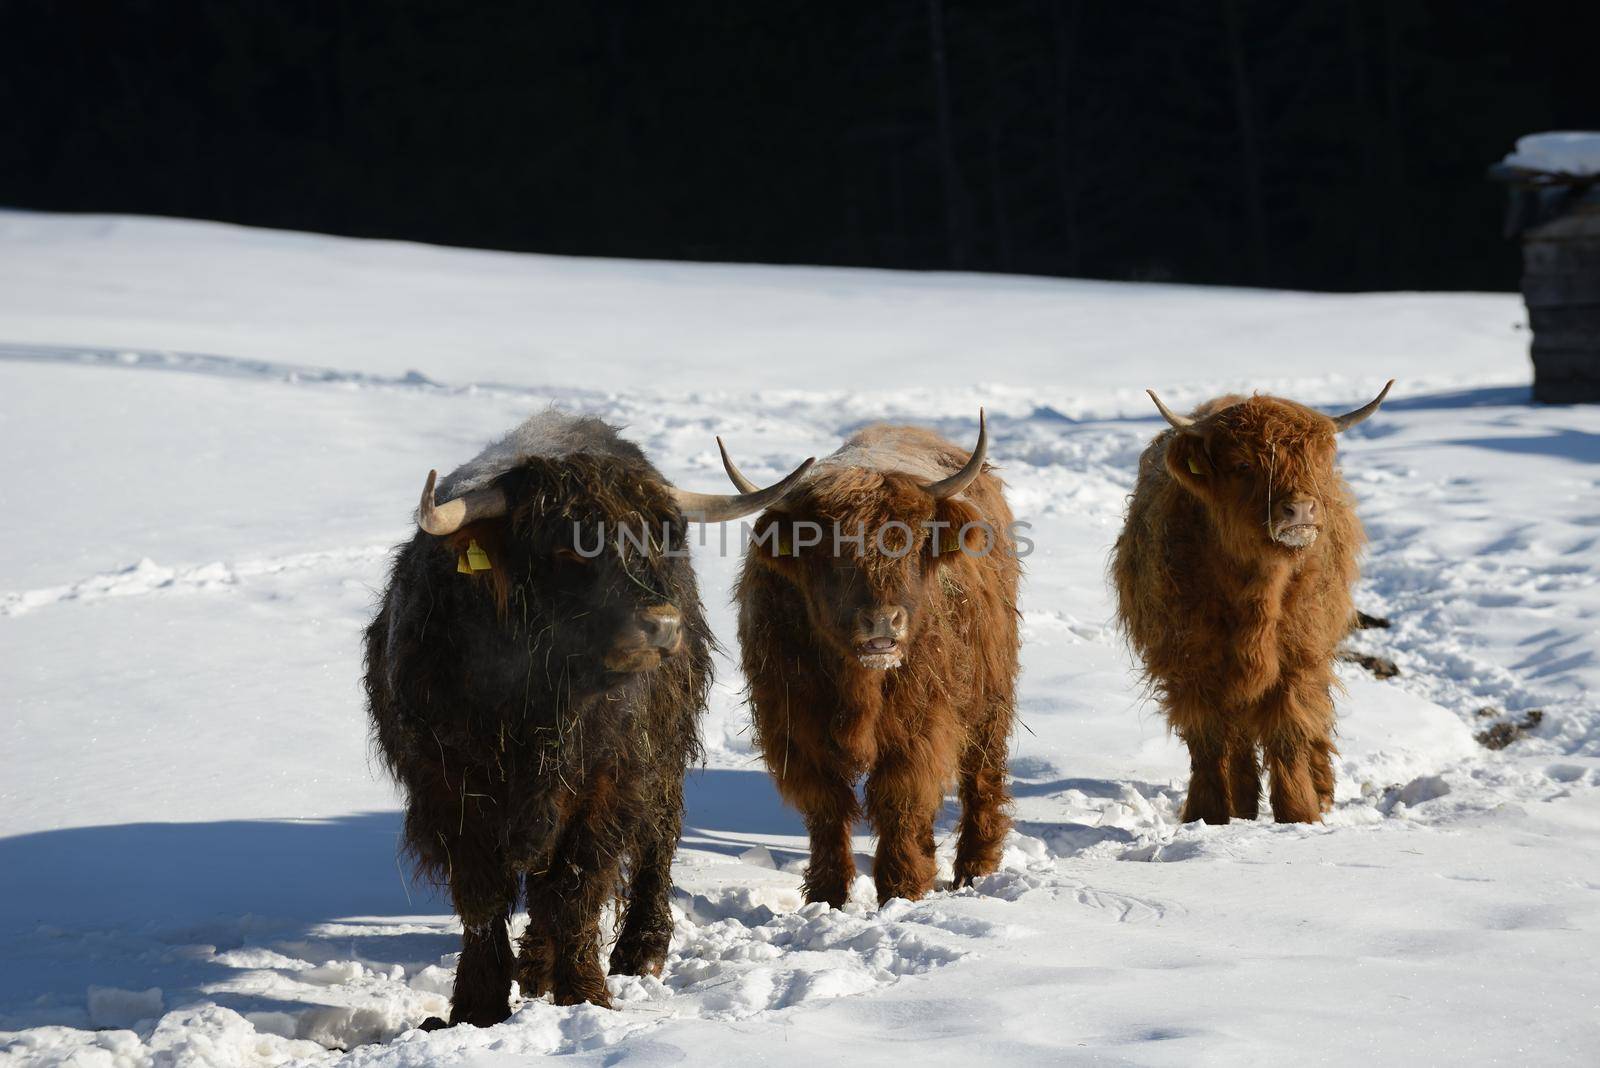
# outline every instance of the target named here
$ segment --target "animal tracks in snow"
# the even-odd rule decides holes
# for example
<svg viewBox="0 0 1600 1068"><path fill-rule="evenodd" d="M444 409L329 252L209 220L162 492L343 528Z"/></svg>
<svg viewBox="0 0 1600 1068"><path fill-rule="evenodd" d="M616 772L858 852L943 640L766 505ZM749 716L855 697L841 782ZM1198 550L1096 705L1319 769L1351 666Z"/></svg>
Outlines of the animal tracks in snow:
<svg viewBox="0 0 1600 1068"><path fill-rule="evenodd" d="M351 549L318 551L229 563L223 562L167 567L145 558L131 565L64 585L0 594L0 615L14 617L53 605L161 593L226 590L257 579L291 572L367 567L389 555L390 546L370 546Z"/></svg>
<svg viewBox="0 0 1600 1068"><path fill-rule="evenodd" d="M0 361L166 372L354 389L415 390L443 394L497 393L545 398L558 397L580 403L600 396L594 392L574 389L549 390L501 385L477 384L453 386L440 383L415 370L396 376L214 354L152 349L0 343Z"/></svg>
<svg viewBox="0 0 1600 1068"><path fill-rule="evenodd" d="M738 1020L815 1001L863 994L954 963L977 949L1006 940L1018 932L1006 925L963 913L943 895L918 903L894 901L883 907L801 905L794 889L727 887L702 896L678 892L671 952L661 977L611 977L614 1011L585 1006L558 1008L545 1000L523 1001L505 1026L481 1030L462 1028L429 1036L410 1030L428 1016L447 1014L460 926L448 917L322 923L301 932L220 950L215 945L150 942L144 952L183 960L205 979L193 992L207 1003L198 1009L160 991L100 990L95 997L108 1008L81 1024L125 1030L75 1032L74 1046L87 1056L104 1049L132 1064L165 1063L162 1052L182 1035L188 1049L246 1047L262 1062L363 1064L382 1053L388 1063L433 1063L452 1049L482 1046L525 1054L557 1054L606 1045L667 1018ZM70 1034L64 1027L45 1027L0 1037L0 1051L26 1054L32 1042L41 1050ZM252 924L242 920L237 934L250 937ZM527 920L520 916L513 923L514 934Z"/></svg>

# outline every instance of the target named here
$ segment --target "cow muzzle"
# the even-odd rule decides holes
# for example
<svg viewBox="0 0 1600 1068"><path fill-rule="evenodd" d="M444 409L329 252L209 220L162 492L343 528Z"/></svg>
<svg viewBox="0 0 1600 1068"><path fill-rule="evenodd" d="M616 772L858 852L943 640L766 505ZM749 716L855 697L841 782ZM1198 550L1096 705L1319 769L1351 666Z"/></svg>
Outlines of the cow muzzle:
<svg viewBox="0 0 1600 1068"><path fill-rule="evenodd" d="M665 659L683 652L684 643L682 615L677 608L669 605L656 605L641 610L636 616L632 625L624 630L604 659L606 670L619 673L630 673L648 670L657 666Z"/></svg>
<svg viewBox="0 0 1600 1068"><path fill-rule="evenodd" d="M1273 540L1287 547L1299 549L1308 547L1315 543L1320 532L1321 510L1316 500L1308 497L1295 497L1279 502L1275 505L1271 531Z"/></svg>
<svg viewBox="0 0 1600 1068"><path fill-rule="evenodd" d="M869 669L884 670L898 667L903 663L905 642L908 632L909 614L905 608L898 606L882 606L858 613L854 645L858 662Z"/></svg>

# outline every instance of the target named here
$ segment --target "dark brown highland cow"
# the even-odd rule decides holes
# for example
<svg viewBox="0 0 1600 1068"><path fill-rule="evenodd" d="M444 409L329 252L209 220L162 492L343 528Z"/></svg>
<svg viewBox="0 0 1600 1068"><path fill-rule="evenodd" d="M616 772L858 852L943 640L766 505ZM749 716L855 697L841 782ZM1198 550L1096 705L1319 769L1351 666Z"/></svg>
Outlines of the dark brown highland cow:
<svg viewBox="0 0 1600 1068"><path fill-rule="evenodd" d="M406 796L404 843L421 873L447 884L465 929L449 1023L493 1024L507 1018L513 976L529 998L551 992L557 1004L609 1003L599 958L599 910L616 895L626 903L610 962L613 974L659 971L670 941L670 867L680 829L684 768L698 753L697 719L710 685L712 643L685 548L687 522L731 519L775 502L807 469L767 490L735 496L693 494L673 488L636 447L600 421L552 411L537 415L444 480L435 503L435 475L429 474L413 539L398 549L381 608L367 631L365 683L377 748ZM523 893L531 920L514 961L506 922ZM633 537L613 536L621 524Z"/></svg>
<svg viewBox="0 0 1600 1068"><path fill-rule="evenodd" d="M874 876L879 900L922 897L936 880L934 822L947 787L957 783L963 808L954 871L957 887L996 869L1009 820L1005 779L1018 663L1018 589L1021 571L1001 482L984 465L987 438L980 419L979 443L971 455L924 428L875 426L861 431L816 466L794 492L759 519L738 585L739 633L759 749L784 798L803 813L810 834L811 860L805 876L806 900L843 905L855 876L850 832L859 815L855 782L866 775L866 814L879 835ZM727 468L736 485L748 486L730 462Z"/></svg>
<svg viewBox="0 0 1600 1068"><path fill-rule="evenodd" d="M1182 819L1224 824L1230 817L1257 818L1260 792L1260 751L1269 773L1271 809L1279 822L1316 822L1333 802L1334 654L1356 618L1350 594L1364 537L1352 495L1337 471L1335 435L1371 416L1387 396L1392 380L1371 403L1333 419L1296 403L1269 396L1226 396L1203 404L1188 418L1174 414L1151 392L1152 399L1171 426L1146 448L1112 565L1120 623L1143 661L1145 675L1190 754L1191 777Z"/></svg>

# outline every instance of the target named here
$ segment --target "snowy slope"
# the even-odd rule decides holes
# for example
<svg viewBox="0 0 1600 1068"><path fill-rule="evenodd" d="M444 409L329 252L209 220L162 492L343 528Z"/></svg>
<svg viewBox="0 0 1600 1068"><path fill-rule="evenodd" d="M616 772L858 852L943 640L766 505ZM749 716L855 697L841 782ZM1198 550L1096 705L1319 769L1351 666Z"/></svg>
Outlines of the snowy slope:
<svg viewBox="0 0 1600 1068"><path fill-rule="evenodd" d="M599 1063L888 1061L1066 1063L1589 1061L1600 1007L1600 719L1597 659L1600 409L1530 407L1519 302L1505 295L1317 295L879 272L580 261L345 240L184 222L0 213L0 445L12 474L0 491L0 700L10 729L0 763L0 1062L502 1064L553 1051ZM1013 752L1019 817L1003 871L971 890L876 909L866 879L845 911L798 907L805 834L750 753L737 669L723 658L676 874L681 923L664 979L616 981L617 1011L527 1003L502 1027L424 1034L406 1029L445 1005L456 938L446 904L402 879L395 862L396 796L370 762L358 691L358 635L427 468L452 465L535 407L551 402L621 421L671 476L690 488L722 488L712 435L723 434L752 478L774 476L873 418L919 420L964 441L987 405L995 456L1039 548L1028 561L1022 721ZM1358 603L1395 621L1358 642L1402 667L1392 682L1346 672L1337 807L1323 827L1177 825L1186 761L1136 687L1126 651L1111 630L1104 567L1139 451L1159 424L1141 389L1155 384L1174 405L1243 385L1348 408L1397 375L1393 399L1343 444L1373 542ZM712 539L695 553L714 628L731 645L733 560ZM1543 720L1504 751L1485 750L1473 734L1538 708Z"/></svg>

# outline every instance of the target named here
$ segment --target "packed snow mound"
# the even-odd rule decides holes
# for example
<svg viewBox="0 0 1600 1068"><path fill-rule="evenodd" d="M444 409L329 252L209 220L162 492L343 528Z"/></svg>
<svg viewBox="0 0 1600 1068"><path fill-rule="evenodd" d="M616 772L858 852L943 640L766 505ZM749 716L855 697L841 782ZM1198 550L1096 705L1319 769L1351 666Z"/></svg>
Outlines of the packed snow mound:
<svg viewBox="0 0 1600 1068"><path fill-rule="evenodd" d="M1560 175L1583 176L1600 175L1600 132L1586 131L1548 132L1523 136L1517 140L1515 151L1507 155L1503 161L1504 165L1521 170L1534 171Z"/></svg>

